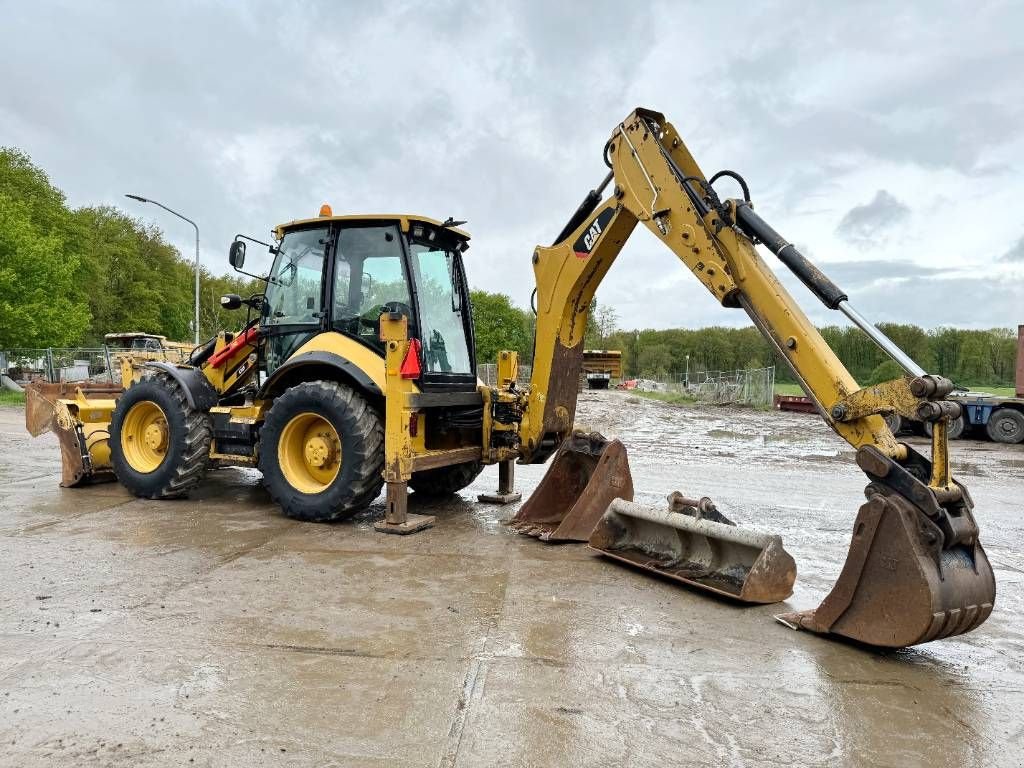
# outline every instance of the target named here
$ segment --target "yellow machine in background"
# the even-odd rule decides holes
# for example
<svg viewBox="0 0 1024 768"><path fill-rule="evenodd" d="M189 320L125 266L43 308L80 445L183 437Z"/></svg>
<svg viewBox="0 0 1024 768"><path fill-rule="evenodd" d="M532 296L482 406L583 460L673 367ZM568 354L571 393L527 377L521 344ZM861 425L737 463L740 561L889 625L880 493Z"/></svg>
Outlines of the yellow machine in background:
<svg viewBox="0 0 1024 768"><path fill-rule="evenodd" d="M608 176L583 202L550 247L537 247L531 255L538 293L535 350L530 386L517 385L517 353L501 352L496 386L477 382L471 310L462 259L470 237L455 222L410 215L334 216L326 205L317 218L289 222L275 230L274 261L264 294L245 301L258 315L237 338L224 334L179 367L156 362L117 399L65 398L51 408L68 459L80 457L76 483L105 468L138 495L158 498L184 494L199 482L210 459L259 467L268 491L288 515L305 520L338 520L367 507L385 486L387 510L377 530L404 534L430 526L432 518L407 512L408 490L432 496L466 488L486 464L499 464L499 488L489 501L515 502L513 464L554 462L541 484L511 522L515 530L551 541L580 541L624 561L742 601L773 602L790 595L796 568L778 539L738 529L706 499L675 498L667 511L632 505L633 489L624 445L573 431L590 300L637 223L643 223L726 308L743 310L789 364L829 425L853 446L869 480L843 573L819 609L781 617L790 625L894 648L954 635L979 627L992 610L995 586L966 489L950 474L945 424L960 408L946 399L952 384L921 369L848 303L848 297L755 213L744 179L727 170L706 179L675 130L659 113L638 109L615 128L604 150ZM827 307L843 312L904 368L906 377L861 389L759 255L758 242L771 250ZM896 440L882 417L891 412L933 423L931 460ZM740 186L743 199L721 200L712 184L727 176ZM241 235L231 247L230 263L242 271L246 245ZM241 306L239 297L225 297L225 306Z"/></svg>
<svg viewBox="0 0 1024 768"><path fill-rule="evenodd" d="M618 350L584 350L583 355L582 366L588 389L607 389L614 383L619 382L622 378L622 352Z"/></svg>

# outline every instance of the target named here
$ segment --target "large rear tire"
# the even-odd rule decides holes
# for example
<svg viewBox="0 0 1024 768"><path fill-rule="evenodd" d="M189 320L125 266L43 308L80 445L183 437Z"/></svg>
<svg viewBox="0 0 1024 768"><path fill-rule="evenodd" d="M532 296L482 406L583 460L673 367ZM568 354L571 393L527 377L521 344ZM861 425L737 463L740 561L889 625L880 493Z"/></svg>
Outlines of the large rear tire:
<svg viewBox="0 0 1024 768"><path fill-rule="evenodd" d="M111 462L118 480L137 497L155 499L166 499L184 497L202 481L208 466L212 429L208 414L191 407L181 386L167 374L159 373L136 382L118 399L111 418L110 435Z"/></svg>
<svg viewBox="0 0 1024 768"><path fill-rule="evenodd" d="M989 436L993 441L1006 444L1014 444L1024 442L1024 413L1012 408L999 408L992 413L986 425L986 430Z"/></svg>
<svg viewBox="0 0 1024 768"><path fill-rule="evenodd" d="M274 400L260 432L258 464L266 489L288 517L309 522L326 522L342 520L367 507L379 494L383 485L384 429L380 415L362 396L345 385L328 381L312 381L293 386Z"/></svg>
<svg viewBox="0 0 1024 768"><path fill-rule="evenodd" d="M483 470L483 465L478 461L473 461L414 473L409 481L409 486L418 494L422 496L437 497L450 496L470 485Z"/></svg>

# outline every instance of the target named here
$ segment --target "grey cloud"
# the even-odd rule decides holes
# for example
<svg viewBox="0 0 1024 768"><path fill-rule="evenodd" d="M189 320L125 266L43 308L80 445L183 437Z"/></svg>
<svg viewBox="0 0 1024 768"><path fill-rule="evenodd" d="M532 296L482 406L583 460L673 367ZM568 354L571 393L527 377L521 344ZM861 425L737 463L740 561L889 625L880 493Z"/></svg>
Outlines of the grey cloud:
<svg viewBox="0 0 1024 768"><path fill-rule="evenodd" d="M897 282L878 284L858 298L857 307L877 322L914 322L924 327L947 325L970 328L1008 327L1018 322L1024 294L1024 275L1005 275L999 280L986 275L979 277L961 277L942 276L926 277L911 284Z"/></svg>
<svg viewBox="0 0 1024 768"><path fill-rule="evenodd" d="M1024 237L1021 237L1014 245L997 259L999 262L1018 263L1024 262Z"/></svg>
<svg viewBox="0 0 1024 768"><path fill-rule="evenodd" d="M910 208L885 190L878 190L874 198L868 203L854 207L845 214L836 229L836 235L854 245L862 248L876 245L892 228L908 219L911 213Z"/></svg>
<svg viewBox="0 0 1024 768"><path fill-rule="evenodd" d="M638 104L666 111L706 171L733 167L748 179L760 211L782 232L796 233L844 214L833 200L857 179L877 178L863 199L881 185L908 202L928 194L909 187L937 169L962 176L967 199L998 184L1012 198L1021 154L1010 145L1023 118L1017 78L1024 61L1012 32L1024 25L1024 6L964 14L920 0L901 5L898 19L856 7L806 5L798 15L775 3L753 4L722 28L720 7L663 2L647 13L624 14L614 0L579 8L547 2L347 6L341 15L335 3L133 4L65 3L56 14L44 4L21 3L5 16L5 44L0 50L2 143L25 148L77 205L112 203L159 225L185 253L190 253L190 227L121 197L127 191L151 196L199 221L204 262L218 273L227 269L224 253L235 232L264 234L275 224L312 213L325 201L339 211L405 210L469 220L474 239L466 264L473 286L507 293L525 307L532 287L531 248L551 240L582 198L605 174L600 152L613 126ZM642 230L624 250L598 298L619 304L623 325L746 323L742 312L727 313ZM872 272L910 273L908 264L823 265L842 284L875 289ZM884 76L869 78L855 66L828 66L851 56L880 62ZM856 262L856 254L842 243L826 243L830 257ZM940 215L913 201L915 218L928 223ZM974 188L969 180L983 169L992 174ZM951 303L957 297L954 283L942 283ZM908 65L893 67L894 50Z"/></svg>
<svg viewBox="0 0 1024 768"><path fill-rule="evenodd" d="M844 288L854 288L880 281L899 279L913 279L941 276L949 271L944 269L924 266L908 261L874 259L870 260L830 263L818 265L833 281Z"/></svg>

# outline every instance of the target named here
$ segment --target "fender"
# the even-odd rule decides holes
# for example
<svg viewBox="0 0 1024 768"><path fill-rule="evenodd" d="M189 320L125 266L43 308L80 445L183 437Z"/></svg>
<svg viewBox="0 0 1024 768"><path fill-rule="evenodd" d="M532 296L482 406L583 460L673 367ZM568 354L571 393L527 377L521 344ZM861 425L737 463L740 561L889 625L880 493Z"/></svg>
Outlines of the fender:
<svg viewBox="0 0 1024 768"><path fill-rule="evenodd" d="M181 367L167 362L153 361L144 364L145 368L163 371L170 375L183 389L188 403L191 408L202 411L207 411L218 402L218 394L199 368Z"/></svg>
<svg viewBox="0 0 1024 768"><path fill-rule="evenodd" d="M362 390L375 397L383 397L383 393L378 385L359 366L339 355L321 350L302 353L293 357L280 367L264 382L257 395L257 399L267 399L277 384L300 368L310 366L325 366L336 369L346 378L353 380Z"/></svg>

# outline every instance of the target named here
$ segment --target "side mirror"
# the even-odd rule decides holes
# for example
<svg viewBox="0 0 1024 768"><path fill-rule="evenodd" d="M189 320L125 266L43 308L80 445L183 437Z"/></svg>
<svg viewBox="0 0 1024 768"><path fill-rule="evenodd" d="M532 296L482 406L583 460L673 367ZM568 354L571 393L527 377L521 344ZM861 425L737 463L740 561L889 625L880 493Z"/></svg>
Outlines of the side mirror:
<svg viewBox="0 0 1024 768"><path fill-rule="evenodd" d="M234 310L240 308L242 304L242 300L240 296L236 294L229 294L221 296L220 301L222 308L229 310ZM244 244L243 246L243 256L244 254Z"/></svg>
<svg viewBox="0 0 1024 768"><path fill-rule="evenodd" d="M232 267L237 270L241 270L244 265L245 258L246 246L243 241L237 240L231 244L229 251L229 261Z"/></svg>

